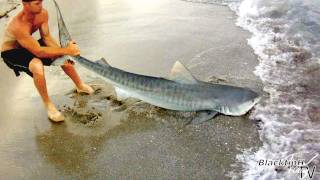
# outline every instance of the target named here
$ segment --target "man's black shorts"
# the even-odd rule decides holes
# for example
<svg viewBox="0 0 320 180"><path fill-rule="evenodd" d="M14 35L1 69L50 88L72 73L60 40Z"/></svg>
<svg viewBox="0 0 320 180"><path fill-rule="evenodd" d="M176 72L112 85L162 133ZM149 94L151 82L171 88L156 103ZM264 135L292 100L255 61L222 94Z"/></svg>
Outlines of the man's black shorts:
<svg viewBox="0 0 320 180"><path fill-rule="evenodd" d="M33 75L31 71L29 69L29 64L32 59L36 57L36 56L24 48L20 48L18 49L14 49L1 52L1 56L8 67L12 69L15 73L17 77L18 76L20 75L20 72L24 72L33 77ZM42 60L43 65L50 66L53 61L52 59L46 58L38 58ZM38 39L38 41L41 46L45 46L45 45L41 38L39 41Z"/></svg>

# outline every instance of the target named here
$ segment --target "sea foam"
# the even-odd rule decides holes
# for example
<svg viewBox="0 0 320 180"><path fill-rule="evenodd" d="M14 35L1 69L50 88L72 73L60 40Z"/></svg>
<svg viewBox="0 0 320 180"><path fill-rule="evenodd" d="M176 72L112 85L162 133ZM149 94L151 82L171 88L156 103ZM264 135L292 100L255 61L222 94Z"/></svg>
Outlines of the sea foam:
<svg viewBox="0 0 320 180"><path fill-rule="evenodd" d="M255 73L262 81L264 85L265 98L256 106L250 118L259 122L260 130L259 129L260 138L264 145L258 151L248 150L243 150L243 154L238 155L238 160L243 163L242 179L299 179L300 176L299 167L281 166L267 166L259 165L260 160L268 160L272 161L281 160L303 160L310 167L316 166L320 168L320 60L320 1L316 0L267 0L192 0L192 2L211 4L227 4L238 16L237 21L237 25L251 32L252 36L248 39L248 43L253 49L259 60L259 64L256 68ZM315 174L316 178L320 178L320 174ZM308 176L304 170L303 176Z"/></svg>

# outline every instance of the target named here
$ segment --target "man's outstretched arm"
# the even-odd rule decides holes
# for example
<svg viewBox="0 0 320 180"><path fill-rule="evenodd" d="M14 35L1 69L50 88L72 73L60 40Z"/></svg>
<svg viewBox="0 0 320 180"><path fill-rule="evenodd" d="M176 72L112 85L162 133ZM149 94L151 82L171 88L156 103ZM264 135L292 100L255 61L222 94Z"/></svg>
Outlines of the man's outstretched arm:
<svg viewBox="0 0 320 180"><path fill-rule="evenodd" d="M80 52L77 46L74 42L70 42L66 48L54 47L50 47L40 46L40 44L29 34L20 30L17 30L13 32L13 33L17 39L17 40L20 45L28 50L36 56L40 58L53 58L59 56L67 55L76 56L80 54Z"/></svg>
<svg viewBox="0 0 320 180"><path fill-rule="evenodd" d="M48 13L45 9L44 12L45 20L40 27L40 33L41 37L46 45L50 47L61 47L53 37L51 36L48 23L49 16L48 18Z"/></svg>

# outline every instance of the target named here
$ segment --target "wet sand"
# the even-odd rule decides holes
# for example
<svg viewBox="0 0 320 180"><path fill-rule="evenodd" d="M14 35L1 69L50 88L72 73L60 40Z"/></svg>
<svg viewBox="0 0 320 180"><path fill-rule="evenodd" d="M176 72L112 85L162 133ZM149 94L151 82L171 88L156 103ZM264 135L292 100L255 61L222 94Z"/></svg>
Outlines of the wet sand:
<svg viewBox="0 0 320 180"><path fill-rule="evenodd" d="M47 82L50 96L67 118L64 123L54 124L48 120L44 108L31 79L25 75L18 78L1 61L0 92L2 106L0 113L0 176L5 179L104 179L109 178L162 179L228 179L231 172L238 172L243 168L236 161L236 155L246 148L257 148L260 144L256 125L248 118L249 114L242 117L232 117L220 115L212 120L199 125L185 125L195 114L165 110L131 98L118 101L112 87L92 73L77 65L77 69L83 79L94 87L95 93L90 96L76 94L72 83L59 67L46 67ZM132 72L156 76L165 76L176 60L182 61L201 80L246 86L261 92L261 84L253 74L254 67L258 63L250 48L246 44L246 38L250 35L234 25L235 16L227 7L211 5L196 4L179 1L151 1L134 0L91 1L79 0L75 9L74 3L58 0L60 6L71 34L80 46L83 56L93 59L105 57L111 65ZM46 0L45 5L51 15L50 22L51 32L57 37L55 12L51 3ZM0 22L0 31L2 35L4 25L9 20L2 18ZM18 11L14 11L8 15L13 15Z"/></svg>
<svg viewBox="0 0 320 180"><path fill-rule="evenodd" d="M18 7L16 6L19 6L19 1L15 0L8 1L6 0L0 0L0 18L5 17L5 18L9 17L8 14L9 13Z"/></svg>

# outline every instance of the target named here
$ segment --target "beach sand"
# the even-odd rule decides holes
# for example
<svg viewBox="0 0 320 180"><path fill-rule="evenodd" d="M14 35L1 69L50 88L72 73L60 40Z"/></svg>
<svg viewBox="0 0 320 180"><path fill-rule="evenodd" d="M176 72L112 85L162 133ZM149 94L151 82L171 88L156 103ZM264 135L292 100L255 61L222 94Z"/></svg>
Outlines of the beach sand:
<svg viewBox="0 0 320 180"><path fill-rule="evenodd" d="M14 0L9 1L5 0L0 0L0 18L5 17L3 18L7 18L8 16L7 14L11 12L12 11L17 8L17 5L18 7L20 3L18 2L20 1Z"/></svg>
<svg viewBox="0 0 320 180"><path fill-rule="evenodd" d="M249 148L255 149L261 145L254 121L248 119L248 115L240 117L218 116L212 120L199 125L185 125L195 114L165 110L131 98L122 101L118 101L112 87L95 75L78 65L76 67L82 79L94 87L95 92L92 96L76 94L72 83L59 67L46 67L46 78L50 96L67 118L65 122L57 124L50 122L47 118L46 112L30 77L24 74L17 79L1 60L0 95L2 102L0 112L0 176L4 179L100 179L126 177L137 179L228 179L230 173L239 171L244 167L236 161L236 155ZM91 1L79 0L75 8L74 2L58 0L71 35L80 47L83 56L93 60L104 56L111 65L132 72L155 76L166 76L177 59L182 62L201 80L249 87L261 93L261 84L253 72L258 62L246 40L250 34L234 25L236 16L226 7L206 4L197 4L180 1L155 1L132 0ZM45 7L49 10L51 32L57 37L54 5L49 1L45 1ZM8 20L2 17L0 29L1 35ZM8 14L12 17L21 7Z"/></svg>

